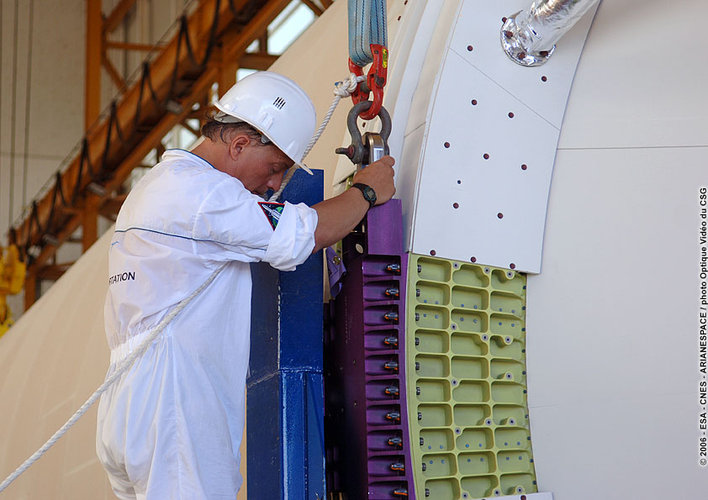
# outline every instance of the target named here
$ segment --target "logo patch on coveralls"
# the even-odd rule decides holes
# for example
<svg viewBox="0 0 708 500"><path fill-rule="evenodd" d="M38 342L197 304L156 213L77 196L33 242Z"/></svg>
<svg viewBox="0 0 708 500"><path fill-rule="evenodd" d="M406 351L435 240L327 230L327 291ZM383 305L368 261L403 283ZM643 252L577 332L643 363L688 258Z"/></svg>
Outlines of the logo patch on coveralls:
<svg viewBox="0 0 708 500"><path fill-rule="evenodd" d="M281 215L284 209L284 203L264 202L258 202L258 203L271 226L275 230L278 224Z"/></svg>

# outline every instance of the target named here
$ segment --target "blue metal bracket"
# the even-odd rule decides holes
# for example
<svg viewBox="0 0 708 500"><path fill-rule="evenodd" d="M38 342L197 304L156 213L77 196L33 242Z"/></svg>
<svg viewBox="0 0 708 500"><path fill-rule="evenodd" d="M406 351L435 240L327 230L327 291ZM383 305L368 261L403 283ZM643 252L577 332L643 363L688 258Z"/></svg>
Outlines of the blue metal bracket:
<svg viewBox="0 0 708 500"><path fill-rule="evenodd" d="M247 386L247 481L248 498L252 500L270 499L309 500L325 498L324 406L323 397L323 269L322 252L318 252L292 272L280 272L263 263L253 264L251 268L253 281L250 370ZM323 199L323 172L315 169L313 177L298 170L284 191L283 199L295 203L315 204Z"/></svg>

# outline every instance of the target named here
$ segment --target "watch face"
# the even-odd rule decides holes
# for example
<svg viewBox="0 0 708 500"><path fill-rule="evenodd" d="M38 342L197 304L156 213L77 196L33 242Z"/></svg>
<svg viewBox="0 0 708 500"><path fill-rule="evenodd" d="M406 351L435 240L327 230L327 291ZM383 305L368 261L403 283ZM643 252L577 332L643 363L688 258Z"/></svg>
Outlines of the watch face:
<svg viewBox="0 0 708 500"><path fill-rule="evenodd" d="M352 186L360 190L365 200L369 202L371 208L375 205L377 198L374 189L367 185L361 183L357 183Z"/></svg>

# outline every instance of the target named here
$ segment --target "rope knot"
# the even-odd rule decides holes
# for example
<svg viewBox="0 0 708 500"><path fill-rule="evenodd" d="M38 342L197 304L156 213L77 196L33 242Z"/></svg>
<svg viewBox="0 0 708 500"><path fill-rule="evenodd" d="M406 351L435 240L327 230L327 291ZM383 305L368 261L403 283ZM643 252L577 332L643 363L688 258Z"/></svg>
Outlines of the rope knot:
<svg viewBox="0 0 708 500"><path fill-rule="evenodd" d="M358 76L353 73L350 73L350 77L346 80L335 83L334 94L339 97L344 98L349 97L356 89L359 83L365 80L367 78L364 76Z"/></svg>

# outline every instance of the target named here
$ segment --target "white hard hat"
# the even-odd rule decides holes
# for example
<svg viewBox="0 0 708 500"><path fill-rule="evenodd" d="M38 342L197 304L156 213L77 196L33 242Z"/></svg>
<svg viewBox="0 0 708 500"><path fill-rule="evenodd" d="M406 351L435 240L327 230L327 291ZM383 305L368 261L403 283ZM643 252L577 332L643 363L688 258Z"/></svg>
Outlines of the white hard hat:
<svg viewBox="0 0 708 500"><path fill-rule="evenodd" d="M264 135L284 153L298 165L311 173L302 163L306 148L313 136L316 124L316 115L314 107L309 97L295 82L277 73L266 71L260 71L247 76L230 88L215 104L216 108L224 114L241 120L251 125ZM215 119L227 122L216 115Z"/></svg>

